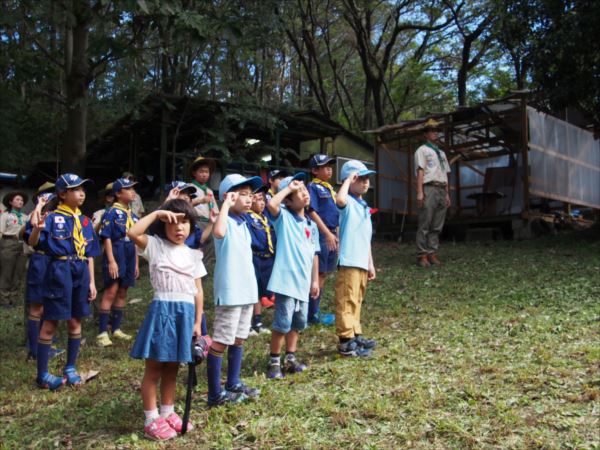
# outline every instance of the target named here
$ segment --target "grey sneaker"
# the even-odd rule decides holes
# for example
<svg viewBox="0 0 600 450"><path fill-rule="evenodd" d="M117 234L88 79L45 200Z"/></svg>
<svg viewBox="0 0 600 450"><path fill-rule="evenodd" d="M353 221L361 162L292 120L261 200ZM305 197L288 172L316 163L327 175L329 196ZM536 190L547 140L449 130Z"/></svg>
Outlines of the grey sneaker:
<svg viewBox="0 0 600 450"><path fill-rule="evenodd" d="M208 399L207 402L209 407L221 406L225 404L230 403L234 404L241 403L247 400L248 398L244 393L238 392L234 392L226 390L222 390L218 398L214 400Z"/></svg>
<svg viewBox="0 0 600 450"><path fill-rule="evenodd" d="M305 364L300 362L295 358L291 359L285 359L284 368L285 366L285 372L292 374L295 373L299 373L305 371L309 367Z"/></svg>
<svg viewBox="0 0 600 450"><path fill-rule="evenodd" d="M364 348L358 345L355 339L353 339L344 343L340 343L338 346L338 353L343 356L350 357L366 357L371 356L371 349Z"/></svg>
<svg viewBox="0 0 600 450"><path fill-rule="evenodd" d="M267 372L267 378L272 379L280 379L284 378L284 376L281 370L281 366L280 363L270 363Z"/></svg>
<svg viewBox="0 0 600 450"><path fill-rule="evenodd" d="M256 388L252 388L248 386L244 382L240 382L235 385L231 387L225 386L225 389L230 392L237 393L241 393L245 395L249 399L254 399L260 396L260 390Z"/></svg>
<svg viewBox="0 0 600 450"><path fill-rule="evenodd" d="M358 346L363 348L366 349L372 349L376 347L377 343L375 340L371 339L364 338L362 335L358 335L354 338Z"/></svg>

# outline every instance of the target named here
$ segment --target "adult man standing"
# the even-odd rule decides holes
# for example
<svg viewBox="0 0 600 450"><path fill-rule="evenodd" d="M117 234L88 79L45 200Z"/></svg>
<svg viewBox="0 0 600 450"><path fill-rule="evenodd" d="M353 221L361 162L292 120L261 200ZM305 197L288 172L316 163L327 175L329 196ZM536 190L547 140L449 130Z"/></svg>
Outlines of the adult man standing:
<svg viewBox="0 0 600 450"><path fill-rule="evenodd" d="M415 163L417 182L418 229L416 238L417 248L417 266L428 267L432 265L442 265L437 256L439 245L439 235L443 228L446 212L451 204L449 193L448 174L451 170L445 154L437 145L439 124L434 119L430 119L425 123L424 136L426 142L415 151Z"/></svg>

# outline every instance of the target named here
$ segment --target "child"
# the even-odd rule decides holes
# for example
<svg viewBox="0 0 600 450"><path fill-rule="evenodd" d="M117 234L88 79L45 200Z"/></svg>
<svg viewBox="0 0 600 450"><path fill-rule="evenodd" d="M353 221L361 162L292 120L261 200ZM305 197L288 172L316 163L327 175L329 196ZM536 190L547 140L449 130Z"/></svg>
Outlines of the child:
<svg viewBox="0 0 600 450"><path fill-rule="evenodd" d="M102 262L104 289L99 311L99 333L96 338L97 344L101 347L111 346L112 342L108 334L108 323L110 318L112 335L115 338L127 341L131 340L131 336L122 331L121 326L128 288L134 286L135 282L139 275L139 266L135 246L127 236L127 232L139 218L131 211L130 206L136 195L134 186L138 183L121 177L112 183L112 188L116 201L103 217L99 235L102 240L104 250Z"/></svg>
<svg viewBox="0 0 600 450"><path fill-rule="evenodd" d="M361 306L364 298L367 282L375 279L376 275L372 257L371 248L372 226L370 209L362 197L368 191L370 183L368 175L375 173L359 161L351 160L342 165L341 176L343 183L337 195L336 203L340 211L340 246L339 265L335 288L336 304L336 333L339 339L338 352L344 356L369 356L376 344L374 340L363 338L360 320Z"/></svg>
<svg viewBox="0 0 600 450"><path fill-rule="evenodd" d="M270 171L268 179L269 184L269 188L265 196L265 200L267 204L271 199L278 191L279 184L281 180L289 176L289 173L284 170L279 170L275 169Z"/></svg>
<svg viewBox="0 0 600 450"><path fill-rule="evenodd" d="M130 206L132 211L138 218L143 217L145 213L145 208L141 197L136 191L135 197ZM122 174L121 178L123 178L132 182L136 181L133 173L127 171Z"/></svg>
<svg viewBox="0 0 600 450"><path fill-rule="evenodd" d="M39 336L40 324L43 312L43 284L47 268L51 260L38 246L33 247L34 252L30 255L26 278L27 282L25 296L25 302L27 310L27 327L26 325L28 350L27 360L32 361L37 359L37 348ZM25 225L24 236L24 240L28 243L33 229L33 223L39 223L44 215L56 207L56 195L49 191L54 191L54 183L45 183L40 187L32 200L35 202L36 206L30 217L30 221ZM57 355L56 349L50 348L50 358Z"/></svg>
<svg viewBox="0 0 600 450"><path fill-rule="evenodd" d="M207 360L208 392L208 406L217 406L228 402L235 403L259 396L259 391L244 384L240 379L243 350L243 342L247 339L250 329L253 306L257 301L258 292L252 259L251 237L242 215L250 208L253 192L259 188L262 183L260 177L246 178L238 174L231 174L224 178L219 187L219 195L223 202L221 210L213 227L213 235L215 239L216 261L214 280L214 291L215 311L213 339ZM226 347L228 352L227 382L223 391L220 386L222 358Z"/></svg>
<svg viewBox="0 0 600 450"><path fill-rule="evenodd" d="M0 301L5 304L12 305L18 295L23 279L27 257L24 252L23 243L20 239L20 234L21 230L29 219L28 215L23 213L22 209L28 198L25 193L14 191L5 195L2 201L7 210L0 214Z"/></svg>
<svg viewBox="0 0 600 450"><path fill-rule="evenodd" d="M44 301L43 322L38 343L37 356L37 383L39 387L54 390L60 388L66 381L66 385L78 385L83 382L76 370L76 362L81 342L81 319L90 314L89 302L96 298L93 257L100 253L98 242L91 221L78 210L85 200L84 184L90 182L74 174L67 173L60 176L55 183L57 196L60 202L56 210L38 222L34 222L29 244L34 247L38 246L51 259L46 272L44 283ZM59 320L66 320L69 333L66 364L63 372L64 378L48 374L48 360L51 343Z"/></svg>
<svg viewBox="0 0 600 450"><path fill-rule="evenodd" d="M198 217L198 225L202 231L208 226L210 220L211 210L215 214L220 213L213 192L208 185L210 178L216 167L216 162L212 159L200 156L193 161L190 167L189 172L192 179L192 183L196 189L196 197L191 201L196 210ZM205 249L205 260L213 260L213 246L207 245Z"/></svg>
<svg viewBox="0 0 600 450"><path fill-rule="evenodd" d="M269 366L267 374L268 378L283 378L280 363L280 354L285 338L286 342L285 370L290 373L300 372L306 369L306 365L299 362L295 355L299 334L306 326L309 294L314 297L318 296L318 262L319 240L317 227L304 213L310 201L310 196L303 182L305 174L300 172L294 176L283 179L279 185L279 192L272 198L267 207L273 219L273 223L277 236L277 244L275 262L267 290L275 293L275 313L272 329ZM286 207L280 207L283 201Z"/></svg>
<svg viewBox="0 0 600 450"><path fill-rule="evenodd" d="M251 210L245 214L246 223L250 232L252 240L253 262L258 288L258 293L260 301L254 305L254 312L250 334L255 335L262 333L271 334L270 330L262 325L262 306L267 307L273 306L272 293L267 290L267 286L272 272L274 261L276 242L276 236L271 223L267 216L263 213L265 208L265 193L266 187L264 187L253 195L252 199Z"/></svg>
<svg viewBox="0 0 600 450"><path fill-rule="evenodd" d="M319 257L319 284L320 292L318 297L309 299L308 322L314 324L321 323L320 310L320 298L328 275L336 269L337 263L339 213L336 204L336 194L330 182L333 172L332 166L336 163L335 159L323 154L317 154L310 159L309 166L314 179L307 185L310 196L310 206L312 210L309 214L319 229L319 242L321 250Z"/></svg>
<svg viewBox="0 0 600 450"><path fill-rule="evenodd" d="M94 226L94 230L98 233L100 229L102 223L102 219L104 215L111 207L115 200L113 189L113 183L108 183L103 190L99 191L99 196L103 202L104 208L98 210L93 213L92 217L92 221Z"/></svg>
<svg viewBox="0 0 600 450"><path fill-rule="evenodd" d="M209 239L212 232L212 228L216 219L215 213L211 210L209 222L205 229L203 230L199 227L197 222L192 224L192 230L188 238L186 239L185 244L192 249L198 249L204 251L206 241ZM180 199L185 201L192 205L192 201L196 196L196 188L191 184L180 181L172 181L169 186L170 188L166 201L176 199ZM205 314L203 311L201 326L201 332L202 336L208 335L208 329Z"/></svg>
<svg viewBox="0 0 600 450"><path fill-rule="evenodd" d="M185 242L196 219L195 211L186 201L176 199L166 202L160 209L149 214L140 220L129 229L128 236L137 245L139 254L148 260L151 284L154 290L154 298L138 333L131 352L132 358L145 359L145 369L141 390L145 419L144 433L148 438L161 441L175 437L182 427L182 420L174 411L176 380L179 364L192 362L191 346L194 337L200 336L200 325L203 308L203 294L201 278L206 275L201 252L187 247ZM160 415L156 403L157 387L160 379L161 400ZM152 224L155 235L144 234ZM188 423L187 430L193 427Z"/></svg>

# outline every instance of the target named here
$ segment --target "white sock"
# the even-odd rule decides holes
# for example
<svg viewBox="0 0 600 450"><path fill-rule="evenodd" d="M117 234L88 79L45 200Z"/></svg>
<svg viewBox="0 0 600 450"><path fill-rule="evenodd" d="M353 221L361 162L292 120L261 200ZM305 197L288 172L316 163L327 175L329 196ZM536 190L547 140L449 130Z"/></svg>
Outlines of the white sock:
<svg viewBox="0 0 600 450"><path fill-rule="evenodd" d="M174 412L174 405L161 405L160 408L160 416L164 418L167 418L170 414Z"/></svg>
<svg viewBox="0 0 600 450"><path fill-rule="evenodd" d="M145 421L144 425L147 426L148 425L156 419L160 417L158 411L158 409L153 409L148 411L144 410L145 420Z"/></svg>

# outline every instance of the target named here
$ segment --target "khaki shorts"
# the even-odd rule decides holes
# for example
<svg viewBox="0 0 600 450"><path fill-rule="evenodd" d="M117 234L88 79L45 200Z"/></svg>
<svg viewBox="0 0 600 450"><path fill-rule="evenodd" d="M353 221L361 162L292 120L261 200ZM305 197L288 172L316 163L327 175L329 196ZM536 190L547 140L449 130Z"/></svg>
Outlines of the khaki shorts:
<svg viewBox="0 0 600 450"><path fill-rule="evenodd" d="M233 345L236 338L244 340L248 338L253 312L254 305L246 305L242 306L215 306L214 330L212 338L214 341L226 345Z"/></svg>

